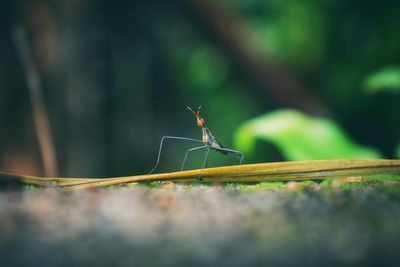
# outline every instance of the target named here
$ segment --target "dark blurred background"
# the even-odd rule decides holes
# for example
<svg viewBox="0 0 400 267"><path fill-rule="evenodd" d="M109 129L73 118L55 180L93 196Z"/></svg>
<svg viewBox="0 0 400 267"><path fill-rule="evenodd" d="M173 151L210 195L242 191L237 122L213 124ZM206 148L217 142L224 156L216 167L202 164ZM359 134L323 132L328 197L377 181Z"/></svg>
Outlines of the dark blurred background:
<svg viewBox="0 0 400 267"><path fill-rule="evenodd" d="M338 123L357 143L377 148L385 157L393 158L400 139L399 106L400 95L397 91L368 93L364 85L369 76L383 68L398 66L400 58L400 1L274 0L190 0L184 1L20 0L0 2L0 170L36 175L83 176L113 176L145 173L153 167L161 135L171 135L201 138L201 133L186 105L196 108L201 103L203 115L212 131L226 147L233 147L232 136L239 125L256 116L280 108L293 108L310 115L326 117ZM183 147L171 144L165 152L160 170L175 170L184 155ZM280 160L281 156L261 147L251 158L253 162ZM24 64L24 54L17 50L25 40L14 37L19 30L26 32L26 44L34 62L33 66ZM41 85L35 87L26 75L30 71L39 75ZM219 159L224 164L234 163L235 159L229 158ZM46 156L51 169L45 171Z"/></svg>

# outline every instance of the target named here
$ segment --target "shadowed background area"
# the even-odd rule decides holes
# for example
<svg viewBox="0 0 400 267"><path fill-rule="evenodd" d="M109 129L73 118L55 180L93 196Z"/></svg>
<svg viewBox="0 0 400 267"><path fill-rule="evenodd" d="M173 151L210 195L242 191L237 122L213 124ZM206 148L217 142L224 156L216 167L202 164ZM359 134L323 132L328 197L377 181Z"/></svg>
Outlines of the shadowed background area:
<svg viewBox="0 0 400 267"><path fill-rule="evenodd" d="M336 122L356 143L379 150L381 157L392 158L396 156L400 127L396 120L400 114L399 104L400 72L400 42L398 13L400 6L399 1L334 1L328 0L286 1L237 0L211 1L207 0L163 1L20 0L16 1L3 1L0 5L0 111L0 170L36 175L82 177L131 175L148 172L155 162L159 141L162 135L172 135L200 138L201 134L192 115L185 107L203 105L203 116L216 137L227 147L238 149L232 139L239 126L254 117L281 108L290 108L309 115L323 117ZM279 144L260 141L247 158L251 162L260 162L292 159L279 149ZM160 170L169 171L177 169L183 157L186 145L173 144L165 150ZM210 165L236 164L235 158L212 155ZM18 49L24 41L32 59L33 66L29 67ZM40 83L36 90L26 75L31 71L37 75ZM26 36L25 41L14 37L17 29L24 29ZM195 157L188 167L199 167L199 159Z"/></svg>

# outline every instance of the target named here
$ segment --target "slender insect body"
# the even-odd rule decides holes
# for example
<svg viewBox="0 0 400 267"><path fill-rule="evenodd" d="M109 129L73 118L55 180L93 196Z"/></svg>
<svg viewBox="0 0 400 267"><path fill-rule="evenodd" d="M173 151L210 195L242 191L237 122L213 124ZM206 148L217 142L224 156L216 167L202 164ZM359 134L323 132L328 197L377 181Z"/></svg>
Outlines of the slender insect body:
<svg viewBox="0 0 400 267"><path fill-rule="evenodd" d="M155 170L158 165L164 140L169 139L197 142L203 143L203 146L191 148L192 149L187 150L184 159L182 163L181 170L183 170L186 162L187 157L190 152L196 151L202 149L207 149L203 163L202 169L207 166L207 161L209 153L211 149L219 152L223 154L232 154L240 157L240 166L243 162L244 156L242 152L230 149L224 148L219 142L213 135L210 130L206 127L204 119L200 117L200 113L201 105L195 113L190 107L187 107L193 114L195 116L198 126L202 128L202 141L190 138L169 136L164 136L161 140L158 156L156 164L150 172L151 174Z"/></svg>
<svg viewBox="0 0 400 267"><path fill-rule="evenodd" d="M222 149L224 148L221 144L213 135L209 129L210 128L204 127L202 128L203 136L203 141L205 144L206 145L212 149L214 149L223 154L226 154L226 152L221 150L216 150L218 149Z"/></svg>
<svg viewBox="0 0 400 267"><path fill-rule="evenodd" d="M202 128L202 134L203 132L202 139L203 143L206 145L209 143L210 137L208 133L207 134L207 130L206 128Z"/></svg>

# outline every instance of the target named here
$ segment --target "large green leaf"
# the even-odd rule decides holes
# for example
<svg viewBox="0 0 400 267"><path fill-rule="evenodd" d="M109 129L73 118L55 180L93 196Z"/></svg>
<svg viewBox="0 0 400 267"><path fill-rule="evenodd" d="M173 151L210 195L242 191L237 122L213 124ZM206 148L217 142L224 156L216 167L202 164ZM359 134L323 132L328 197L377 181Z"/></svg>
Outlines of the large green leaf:
<svg viewBox="0 0 400 267"><path fill-rule="evenodd" d="M383 91L400 91L400 66L387 66L382 69L370 75L366 78L364 82L364 86L367 92L372 93Z"/></svg>
<svg viewBox="0 0 400 267"><path fill-rule="evenodd" d="M251 120L239 127L235 134L235 144L238 149L248 154L254 153L257 140L263 140L271 143L277 147L284 157L288 160L338 159L376 159L382 156L374 149L362 147L351 140L339 126L330 120L311 117L294 110L281 110L266 114Z"/></svg>

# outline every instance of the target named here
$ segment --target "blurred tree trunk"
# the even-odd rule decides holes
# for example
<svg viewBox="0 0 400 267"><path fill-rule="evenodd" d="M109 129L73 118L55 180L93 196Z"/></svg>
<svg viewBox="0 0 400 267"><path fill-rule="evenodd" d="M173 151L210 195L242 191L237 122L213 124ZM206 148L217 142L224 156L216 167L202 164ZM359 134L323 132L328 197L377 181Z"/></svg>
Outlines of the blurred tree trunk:
<svg viewBox="0 0 400 267"><path fill-rule="evenodd" d="M51 111L50 118L51 129L55 132L61 176L93 176L106 174L109 167L109 157L113 157L104 144L111 142L107 129L110 125L111 107L108 93L109 87L108 66L109 54L105 32L100 13L95 1L34 1L27 5L20 5L24 8L21 11L23 21L27 26L40 72L43 77L46 103Z"/></svg>

